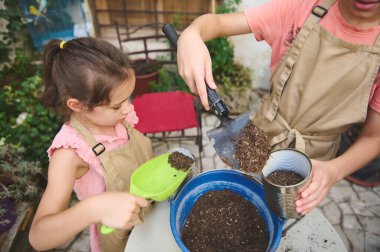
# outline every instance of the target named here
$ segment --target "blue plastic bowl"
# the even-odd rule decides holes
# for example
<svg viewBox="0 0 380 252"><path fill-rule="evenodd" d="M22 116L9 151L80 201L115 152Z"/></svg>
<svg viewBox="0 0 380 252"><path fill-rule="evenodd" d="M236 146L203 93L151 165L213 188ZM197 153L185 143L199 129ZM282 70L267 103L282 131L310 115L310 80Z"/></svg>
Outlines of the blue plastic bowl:
<svg viewBox="0 0 380 252"><path fill-rule="evenodd" d="M267 230L269 233L269 245L267 251L275 251L279 244L281 238L282 230L285 220L279 217L266 206L264 195L264 190L262 184L248 177L242 173L234 170L213 170L201 174L191 179L178 191L176 195L170 198L170 223L172 232L175 239L182 251L189 251L185 246L181 239L182 232L187 219L193 206L200 197L205 193L212 190L219 190L228 189L242 196L256 206L263 217L265 221Z"/></svg>

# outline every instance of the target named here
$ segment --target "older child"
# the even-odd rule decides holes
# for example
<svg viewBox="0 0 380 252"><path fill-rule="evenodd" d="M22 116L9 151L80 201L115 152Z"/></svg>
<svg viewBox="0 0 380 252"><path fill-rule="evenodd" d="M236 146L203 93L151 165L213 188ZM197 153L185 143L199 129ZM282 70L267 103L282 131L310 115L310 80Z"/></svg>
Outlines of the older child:
<svg viewBox="0 0 380 252"><path fill-rule="evenodd" d="M178 63L179 71L191 90L199 93L203 105L208 109L205 81L212 88L216 88L211 71L211 59L204 42L217 37L253 33L258 41L265 40L272 48L271 68L272 74L270 82L271 88L270 94L264 98L254 119L255 123L270 135L273 149L291 147L303 151L313 159L313 176L311 185L301 193L302 198L296 201L297 211L304 214L316 207L327 194L333 184L362 167L380 154L380 79L379 69L380 63L380 0L273 0L263 5L238 13L218 15L205 15L198 18L181 34L178 43ZM352 123L364 123L361 135L354 145L338 158L334 158L340 142L340 136Z"/></svg>
<svg viewBox="0 0 380 252"><path fill-rule="evenodd" d="M138 122L133 106L128 102L135 85L135 75L124 54L107 42L93 38L79 38L68 41L52 40L46 46L43 55L44 79L45 88L41 101L64 117L65 122L48 151L50 161L47 186L38 208L31 227L29 238L33 247L38 250L47 250L62 245L86 228L90 226L91 251L123 251L127 240L128 230L138 223L140 208L148 206L148 202L143 198L128 194L131 173L141 164L152 157L151 141L131 126ZM99 231L100 224L118 228L116 232L103 236ZM71 207L68 206L73 189L80 202Z"/></svg>

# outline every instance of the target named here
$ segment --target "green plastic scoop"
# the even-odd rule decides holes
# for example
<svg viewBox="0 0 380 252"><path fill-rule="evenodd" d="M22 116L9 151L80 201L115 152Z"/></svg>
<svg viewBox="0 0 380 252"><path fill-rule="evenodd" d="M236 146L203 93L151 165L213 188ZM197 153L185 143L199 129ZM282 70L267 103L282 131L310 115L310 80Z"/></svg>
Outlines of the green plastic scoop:
<svg viewBox="0 0 380 252"><path fill-rule="evenodd" d="M192 168L191 168L186 171L178 170L172 167L168 162L169 153L165 153L155 158L150 160L139 167L131 176L130 193L136 195L149 199L156 201L162 201L168 199L177 189L189 173Z"/></svg>
<svg viewBox="0 0 380 252"><path fill-rule="evenodd" d="M195 159L190 152L185 149L177 148L167 153L160 155L146 162L133 172L130 181L130 193L148 199L156 201L163 201L169 198L178 188L195 166ZM174 152L177 151L194 159L194 164L189 169L185 171L174 168L169 164L168 160L170 153ZM102 225L101 230L101 234L108 234L113 232L115 229Z"/></svg>

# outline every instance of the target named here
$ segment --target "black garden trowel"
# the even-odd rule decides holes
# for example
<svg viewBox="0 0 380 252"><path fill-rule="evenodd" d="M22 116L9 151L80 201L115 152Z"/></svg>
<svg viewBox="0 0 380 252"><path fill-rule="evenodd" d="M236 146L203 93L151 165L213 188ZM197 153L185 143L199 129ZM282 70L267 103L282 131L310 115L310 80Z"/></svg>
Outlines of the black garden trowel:
<svg viewBox="0 0 380 252"><path fill-rule="evenodd" d="M222 98L218 95L216 91L210 88L206 85L208 99L210 106L220 121L220 125L216 128L207 131L206 133L213 145L216 152L224 163L228 166L235 169L239 169L239 161L235 157L236 145L236 141L238 137L250 121L249 115L248 111L235 118L229 117L229 110ZM174 28L171 24L165 24L162 29L165 35L168 39L173 47L177 50L178 35Z"/></svg>

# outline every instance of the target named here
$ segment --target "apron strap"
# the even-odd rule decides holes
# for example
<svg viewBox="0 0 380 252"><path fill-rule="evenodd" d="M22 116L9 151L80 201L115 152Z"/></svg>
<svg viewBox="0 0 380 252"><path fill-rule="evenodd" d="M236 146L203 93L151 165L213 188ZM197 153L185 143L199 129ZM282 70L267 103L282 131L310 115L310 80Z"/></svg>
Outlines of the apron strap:
<svg viewBox="0 0 380 252"><path fill-rule="evenodd" d="M302 48L314 27L319 21L327 13L329 9L337 0L326 0L320 5L315 6L311 13L307 19L291 45L288 49L286 53L281 60L278 65L284 64L285 66L279 77L279 84L275 86L272 92L271 98L272 102L265 116L269 121L273 121L277 114L278 108L281 98L282 92L287 81L292 72L294 66L298 56Z"/></svg>
<svg viewBox="0 0 380 252"><path fill-rule="evenodd" d="M126 127L129 138L131 138L131 136L133 133L135 129L134 128L130 123L125 120L124 119L123 124L125 127Z"/></svg>
<svg viewBox="0 0 380 252"><path fill-rule="evenodd" d="M283 142L286 142L285 146L290 146L290 145L294 140L295 144L295 149L304 153L306 153L306 147L305 140L328 142L335 140L335 139L340 136L336 135L329 135L323 136L317 135L319 136L305 135L301 134L298 130L294 128L290 128L289 124L286 121L279 113L277 116L277 121L282 127L286 129L285 131L279 134L272 138L270 143L271 147L272 147Z"/></svg>
<svg viewBox="0 0 380 252"><path fill-rule="evenodd" d="M77 130L85 139L87 143L91 146L93 146L92 149L95 155L98 156L105 151L105 148L103 144L98 142L93 136L87 128L80 123L76 116L72 115L70 118L70 122L71 126Z"/></svg>
<svg viewBox="0 0 380 252"><path fill-rule="evenodd" d="M377 53L375 54L380 54L380 33L379 33L375 42L372 48L372 52Z"/></svg>
<svg viewBox="0 0 380 252"><path fill-rule="evenodd" d="M87 128L83 126L75 116L71 116L70 121L71 126L77 130L85 139L87 143L92 147L93 145L92 150L96 156L98 156L101 160L102 155L101 155L106 149L104 145L96 140ZM128 122L124 120L123 125L126 127L129 138L130 138L133 133L134 129Z"/></svg>
<svg viewBox="0 0 380 252"><path fill-rule="evenodd" d="M106 175L108 175L108 172L104 166L105 162L105 156L101 155L106 149L104 145L96 140L89 130L84 126L80 123L76 116L72 115L70 118L70 125L80 133L84 138L87 143L91 146L92 146L92 150L96 156L100 159L100 160L102 164L104 172L105 170Z"/></svg>
<svg viewBox="0 0 380 252"><path fill-rule="evenodd" d="M125 181L121 179L117 171L112 165L108 165L110 159L109 155L102 154L106 149L104 145L96 140L89 130L82 124L79 121L76 116L72 115L70 119L70 123L72 127L78 131L84 138L87 143L91 146L94 153L99 159L102 165L104 173L106 184L107 188L114 187L121 191L126 187ZM128 122L124 121L124 124L128 131L128 135L131 140L134 129ZM109 181L113 181L112 185L109 184Z"/></svg>
<svg viewBox="0 0 380 252"><path fill-rule="evenodd" d="M270 145L273 146L280 143L284 141L288 142L287 146L289 146L291 142L295 141L295 149L300 151L305 154L305 142L303 138L301 133L296 129L291 129L289 125L286 121L282 116L278 115L278 121L283 127L287 129L287 130L271 139Z"/></svg>

